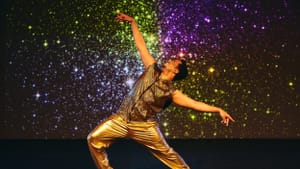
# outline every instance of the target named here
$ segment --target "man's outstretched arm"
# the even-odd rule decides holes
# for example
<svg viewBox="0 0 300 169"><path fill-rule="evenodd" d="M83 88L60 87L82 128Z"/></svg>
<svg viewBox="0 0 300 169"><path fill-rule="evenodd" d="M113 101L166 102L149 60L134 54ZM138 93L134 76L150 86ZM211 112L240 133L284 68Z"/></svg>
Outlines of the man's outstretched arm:
<svg viewBox="0 0 300 169"><path fill-rule="evenodd" d="M222 123L223 123L227 126L229 125L229 121L230 121L234 122L235 120L226 112L222 109L214 106L209 105L205 103L197 101L185 95L180 91L179 90L175 90L172 95L172 99L174 103L180 106L193 109L198 111L207 112L214 112L219 113L222 119Z"/></svg>
<svg viewBox="0 0 300 169"><path fill-rule="evenodd" d="M117 20L120 21L126 21L130 23L131 23L131 25L132 31L136 46L140 54L143 64L147 67L155 62L156 62L154 58L150 53L147 48L145 41L142 35L134 18L127 15L123 13L119 13L118 17L117 15Z"/></svg>

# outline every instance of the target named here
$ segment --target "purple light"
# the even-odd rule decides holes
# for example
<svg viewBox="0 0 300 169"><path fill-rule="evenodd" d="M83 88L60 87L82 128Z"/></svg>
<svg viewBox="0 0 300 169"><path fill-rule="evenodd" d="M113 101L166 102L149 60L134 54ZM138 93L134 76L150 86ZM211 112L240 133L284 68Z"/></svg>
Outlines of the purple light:
<svg viewBox="0 0 300 169"><path fill-rule="evenodd" d="M207 17L204 18L205 22L210 23L212 21Z"/></svg>

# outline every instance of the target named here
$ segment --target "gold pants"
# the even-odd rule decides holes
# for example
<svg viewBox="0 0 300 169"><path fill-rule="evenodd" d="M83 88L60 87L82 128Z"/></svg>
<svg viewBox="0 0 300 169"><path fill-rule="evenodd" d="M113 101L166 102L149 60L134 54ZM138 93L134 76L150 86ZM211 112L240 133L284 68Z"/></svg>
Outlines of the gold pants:
<svg viewBox="0 0 300 169"><path fill-rule="evenodd" d="M173 150L166 142L158 127L158 125L155 121L139 122L127 122L123 120L120 116L116 115L112 115L107 119L96 127L87 137L88 143L89 148L92 156L96 164L99 169L112 169L109 163L105 149L111 145L115 139L122 138L130 138L146 146L153 155L169 167L173 169L189 169L189 167L180 156L180 155Z"/></svg>

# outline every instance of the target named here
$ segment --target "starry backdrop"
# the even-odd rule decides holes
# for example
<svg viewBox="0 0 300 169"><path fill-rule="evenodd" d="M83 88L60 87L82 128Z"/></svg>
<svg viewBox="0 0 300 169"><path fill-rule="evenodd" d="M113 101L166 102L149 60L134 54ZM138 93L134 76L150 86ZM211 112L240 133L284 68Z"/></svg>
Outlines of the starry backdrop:
<svg viewBox="0 0 300 169"><path fill-rule="evenodd" d="M218 114L190 110L172 105L159 115L159 123L163 134L169 138L300 138L300 110L299 87L300 83L299 34L299 12L300 6L297 0L252 1L234 0L223 1L219 0L180 1L164 0L122 0L118 1L102 0L75 0L71 1L61 0L15 0L11 1L1 1L1 39L4 49L1 53L1 64L3 75L1 105L0 138L75 139L85 139L89 132L103 119L116 112L123 99L129 91L134 81L144 69L135 46L129 24L116 22L116 12L121 11L135 17L144 36L149 50L157 59L160 64L170 57L179 56L186 58L189 69L188 78L180 82L176 82L175 86L194 99L213 105L221 107L233 116L236 122L228 127L222 126Z"/></svg>

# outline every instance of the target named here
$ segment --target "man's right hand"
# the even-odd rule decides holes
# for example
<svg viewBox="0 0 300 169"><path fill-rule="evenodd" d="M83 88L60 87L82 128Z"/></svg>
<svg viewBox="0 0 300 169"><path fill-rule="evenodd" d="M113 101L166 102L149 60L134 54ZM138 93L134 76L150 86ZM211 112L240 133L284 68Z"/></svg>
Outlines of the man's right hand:
<svg viewBox="0 0 300 169"><path fill-rule="evenodd" d="M134 20L134 18L123 13L119 12L117 18L116 16L117 21L122 22L122 21L133 22Z"/></svg>

